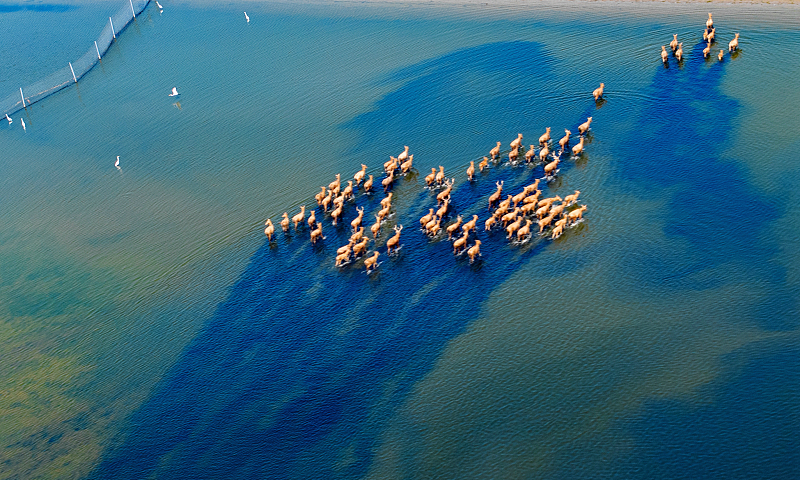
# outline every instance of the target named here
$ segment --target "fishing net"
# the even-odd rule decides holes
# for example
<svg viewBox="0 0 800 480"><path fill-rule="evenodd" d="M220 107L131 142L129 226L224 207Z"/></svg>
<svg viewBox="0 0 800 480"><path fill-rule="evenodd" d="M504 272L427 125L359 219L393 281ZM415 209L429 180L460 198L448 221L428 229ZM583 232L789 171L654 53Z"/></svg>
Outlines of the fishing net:
<svg viewBox="0 0 800 480"><path fill-rule="evenodd" d="M111 16L95 42L90 47L81 57L44 78L26 86L22 86L20 91L15 92L0 100L0 117L13 114L21 109L42 99L74 83L95 66L111 45L115 35L119 35L137 15L145 9L150 0L127 0L119 10Z"/></svg>

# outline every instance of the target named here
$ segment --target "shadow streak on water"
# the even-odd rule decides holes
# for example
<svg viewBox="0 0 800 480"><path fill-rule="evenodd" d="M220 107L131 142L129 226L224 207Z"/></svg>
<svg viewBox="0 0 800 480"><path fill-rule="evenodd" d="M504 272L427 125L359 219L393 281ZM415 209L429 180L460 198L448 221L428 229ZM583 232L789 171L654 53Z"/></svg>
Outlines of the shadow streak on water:
<svg viewBox="0 0 800 480"><path fill-rule="evenodd" d="M800 365L797 361L800 350L795 339L760 342L728 356L728 362L734 365L721 380L703 388L704 396L714 398L714 402L697 405L674 400L664 400L648 404L641 417L626 426L635 432L642 445L638 452L648 452L626 460L623 464L636 465L631 471L648 472L637 476L644 478L663 478L686 479L701 478L772 479L797 478L800 473L800 451L796 439L800 416L794 394L800 387Z"/></svg>
<svg viewBox="0 0 800 480"><path fill-rule="evenodd" d="M325 220L323 245L309 246L306 232L278 237L276 244L260 247L226 300L147 403L133 415L126 440L110 452L91 478L279 478L349 478L367 473L374 447L386 423L419 379L429 371L444 346L478 316L482 302L500 284L548 244L537 239L518 247L510 247L501 233L491 235L481 232L483 258L471 265L464 256L453 258L451 244L443 239L431 241L419 231L419 216L436 203L434 193L421 188L422 178L411 175L394 188L397 223L404 224L400 253L387 259L383 245L391 230L386 225L380 241L380 268L366 276L360 262L338 271L332 266L336 248L346 242L355 205L365 206L364 224L368 225L382 195L358 195L354 205L347 206L345 219L337 229ZM548 76L547 59L537 44L514 42L480 46L427 65L431 75L408 82L377 109L346 126L362 131L368 149L375 138L399 135L424 143L416 134L420 123L392 115L414 115L425 105L429 122L443 129L441 115L459 122L462 114L475 117L498 102L489 94L474 102L456 96L460 85L451 86L454 103L430 103L454 76L465 72L502 73L508 53L543 60L534 67L513 67L516 71L501 78L505 88L519 94L507 107L520 113L495 122L505 133L516 131L524 110L537 105L534 91L519 97L531 87L543 87ZM508 192L542 175L542 167L494 167L474 184L461 185L452 192L454 213L477 214L486 219L486 197L495 187L495 181L505 179ZM397 104L409 107L397 114Z"/></svg>
<svg viewBox="0 0 800 480"><path fill-rule="evenodd" d="M668 188L669 194L664 232L669 236L688 243L680 252L655 249L645 252L645 260L634 266L639 280L656 288L687 289L716 288L730 279L708 273L714 268L735 262L746 267L748 280L755 287L770 289L771 298L755 307L757 311L742 311L742 318L756 318L768 329L789 328L796 301L785 288L785 269L772 260L779 248L765 234L770 224L782 214L779 202L765 196L749 182L746 172L735 160L723 157L740 108L738 102L721 92L722 79L731 62L728 57L722 62L702 59L703 42L695 46L679 67L671 56L669 67L659 66L645 98L649 99L635 130L614 147L618 158L616 177L628 188L643 196L661 200Z"/></svg>
<svg viewBox="0 0 800 480"><path fill-rule="evenodd" d="M669 68L659 67L648 92L651 99L644 107L635 132L615 148L618 153L617 178L640 195L660 200L667 190L672 195L667 203L665 233L687 244L677 252L660 250L650 251L637 267L636 285L644 284L676 290L706 289L742 279L769 292L765 301L741 302L744 307L735 320L755 321L764 330L784 330L797 328L796 299L786 286L784 268L772 261L778 247L764 235L772 221L781 215L780 203L764 196L750 184L742 167L722 156L740 106L721 92L721 84L730 62L702 61L703 44L697 44L679 69L671 58ZM590 472L597 478L788 478L797 476L798 447L794 440L797 423L796 402L785 393L798 391L797 346L784 336L783 340L758 342L723 358L724 373L712 383L702 387L696 396L710 400L698 405L695 399L651 399L635 419L620 419L616 427L635 436L634 447L600 471ZM740 279L703 274L725 265L743 266ZM588 474L562 469L556 478L573 478ZM697 312L697 320L703 322L706 312ZM738 303L738 298L720 300Z"/></svg>

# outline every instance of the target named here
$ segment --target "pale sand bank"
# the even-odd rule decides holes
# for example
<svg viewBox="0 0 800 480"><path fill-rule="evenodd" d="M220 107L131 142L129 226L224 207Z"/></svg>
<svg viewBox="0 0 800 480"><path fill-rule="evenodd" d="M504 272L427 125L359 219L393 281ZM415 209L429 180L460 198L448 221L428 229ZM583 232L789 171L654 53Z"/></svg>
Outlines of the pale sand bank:
<svg viewBox="0 0 800 480"><path fill-rule="evenodd" d="M559 4L564 6L586 4L666 4L702 4L743 5L800 5L800 0L237 0L241 3L279 4L290 5L296 5L300 4L313 5L394 6L402 7L415 6L444 6L479 7L486 6L490 7L525 8L551 7ZM213 0L174 0L175 2L202 5L219 3Z"/></svg>
<svg viewBox="0 0 800 480"><path fill-rule="evenodd" d="M707 12L713 12L715 19L725 20L738 18L749 24L767 24L800 29L800 0L236 0L222 4L215 0L165 0L166 4L194 5L204 8L231 8L237 5L254 5L249 8L290 10L312 8L334 8L346 12L368 11L399 12L435 12L459 15L513 16L517 14L544 12L599 15L621 15L642 18L671 18L676 21L680 16L704 26ZM80 0L65 0L71 2Z"/></svg>

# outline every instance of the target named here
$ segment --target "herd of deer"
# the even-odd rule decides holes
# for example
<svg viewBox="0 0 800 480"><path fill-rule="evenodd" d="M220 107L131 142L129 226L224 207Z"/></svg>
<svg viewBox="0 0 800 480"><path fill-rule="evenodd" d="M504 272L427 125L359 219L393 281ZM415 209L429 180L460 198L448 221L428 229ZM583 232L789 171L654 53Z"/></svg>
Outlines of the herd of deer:
<svg viewBox="0 0 800 480"><path fill-rule="evenodd" d="M715 35L715 28L711 13L708 13L708 18L706 22L706 27L703 32L703 41L707 42L707 46L703 50L703 54L704 58L708 58L710 54L712 44L716 42ZM669 45L678 62L681 62L683 58L683 43L678 41L677 34L673 34L673 39ZM729 52L734 52L738 47L739 33L735 33L735 37L729 43ZM668 63L668 54L666 50L666 46L662 44L661 58L665 65ZM724 49L720 49L717 57L719 61L723 61L725 53Z"/></svg>
<svg viewBox="0 0 800 480"><path fill-rule="evenodd" d="M497 190L489 198L489 209L495 206L494 212L484 223L485 231L491 231L496 224L502 224L511 239L522 241L530 237L532 220L528 217L536 216L540 234L558 217L550 235L554 240L563 233L564 228L579 221L586 209L586 205L567 211L577 200L579 191L562 199L558 196L540 200L539 179L524 188L521 192L501 201L504 181L497 181ZM413 166L413 155L409 155L409 147L405 146L403 151L396 157L392 156L383 166L386 175L381 182L386 195L380 202L380 207L370 228L372 240L365 236L363 227L364 207L356 207L357 216L350 222L352 233L347 244L337 249L334 266L342 267L361 257L368 273L377 268L380 253L376 250L368 254L369 241L377 242L383 224L391 213L393 192L389 191L398 177L409 173ZM353 200L356 191L362 188L365 194L373 192L374 175L367 175L367 165L363 164L343 188L340 173L327 187L323 186L314 197L323 214L328 214L334 227L342 218L346 202ZM522 144L523 135L519 134L510 144L509 161L515 163L524 149L526 163L540 162L544 165L545 179L550 180L556 175L561 156L569 146L571 131L565 129L565 136L558 141L559 149L550 150L551 128L547 127L545 132L539 139L537 153L533 144L526 150ZM450 210L450 197L456 178L447 178L442 165L424 177L426 186L436 193L436 206L420 219L421 229L432 238L439 235ZM472 246L468 246L470 233L477 233L478 214L462 225L463 218L459 214L456 220L445 228L449 240L453 240L454 255L466 252L472 263L480 254L481 240L475 239ZM324 240L321 222L317 221L315 208L306 219L306 206L302 205L299 212L290 218L288 212L283 213L280 225L285 234L293 228L296 233L307 222L311 244ZM385 242L386 252L389 256L398 250L403 225L394 225L394 234ZM592 117L578 127L581 140L570 149L576 158L583 152L585 135L590 128ZM269 218L265 223L265 234L271 243L276 229ZM488 152L493 162L499 162L502 141ZM475 180L475 162L471 161L466 173L469 182ZM480 173L489 167L490 157L484 156L478 166ZM604 83L592 93L597 102L603 95Z"/></svg>

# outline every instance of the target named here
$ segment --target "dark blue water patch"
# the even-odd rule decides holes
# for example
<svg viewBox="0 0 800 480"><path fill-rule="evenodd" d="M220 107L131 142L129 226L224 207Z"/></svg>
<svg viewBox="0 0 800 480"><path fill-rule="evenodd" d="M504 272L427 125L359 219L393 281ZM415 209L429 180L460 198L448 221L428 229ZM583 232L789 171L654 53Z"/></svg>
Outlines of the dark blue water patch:
<svg viewBox="0 0 800 480"><path fill-rule="evenodd" d="M731 365L718 381L701 389L696 397L710 400L703 402L672 400L654 400L646 405L641 417L624 425L635 437L636 445L631 454L616 465L617 478L659 478L682 479L711 478L742 479L784 479L800 477L800 444L796 441L800 420L800 408L795 393L800 390L800 347L791 341L766 341L727 356L726 363Z"/></svg>
<svg viewBox="0 0 800 480"><path fill-rule="evenodd" d="M552 81L560 64L539 43L522 41L491 43L453 52L395 72L382 80L387 84L401 83L402 87L388 94L378 101L373 111L363 114L344 124L343 128L369 133L346 154L362 158L367 165L377 152L382 164L390 154L396 155L403 145L410 145L417 165L443 165L448 168L458 166L461 177L470 160L480 160L500 139L507 154L509 142L520 133L543 132L546 125L576 125L586 120L570 108L563 108L568 97L545 98L542 92L552 93ZM523 139L526 144L537 143L537 136Z"/></svg>
<svg viewBox="0 0 800 480"><path fill-rule="evenodd" d="M721 92L720 87L730 62L704 61L701 54L705 44L701 43L693 47L680 65L672 57L668 66L657 66L653 81L645 93L641 116L620 144L613 147L616 153L615 176L624 188L645 198L661 200L668 194L667 213L660 226L669 237L682 240L688 247L667 251L658 248L638 258L636 264L628 266L636 273L636 281L659 288L684 289L718 288L726 279L700 274L730 262L744 266L753 285L768 286L771 292L769 300L741 312L742 318L758 318L765 327L777 329L790 328L795 324L796 296L787 290L785 269L772 261L779 247L763 233L784 213L784 205L760 191L749 182L746 172L732 159L726 158L724 153L740 109L739 103Z"/></svg>
<svg viewBox="0 0 800 480"><path fill-rule="evenodd" d="M381 263L376 272L366 275L360 262L339 270L332 266L336 248L346 243L356 207L364 207L367 228L383 194L359 195L345 210L345 219L335 228L325 220L324 241L312 248L307 231L280 233L275 243L262 245L202 333L194 340L150 399L133 416L125 441L106 456L91 478L311 478L350 478L366 474L383 429L414 386L430 369L449 340L461 333L476 317L493 290L549 244L538 238L522 246L509 246L503 233L486 234L482 229L487 210L486 198L501 178L507 191L513 193L542 175L542 167L496 164L473 184L462 183L452 191L452 216L478 214L482 257L473 264L464 255L454 258L450 241L429 238L419 231L419 217L436 204L435 191L423 188L421 175L406 175L393 186L396 209L389 223L404 224L399 253L388 258L383 243L392 232L386 225L380 238ZM473 53L461 52L426 66L432 78L411 81L379 103L377 111L360 117L346 127L359 129L364 139L354 150L366 151L377 146L374 139L396 136L426 143L418 137L438 123L455 104L457 115L466 109L496 106L489 97L475 105L463 100L444 103L433 101L450 77L483 68L487 57L512 49L538 56L541 66L530 74L542 75L549 61L536 44L515 43L477 47ZM503 117L495 123L505 134L518 130L518 117ZM408 112L425 108L424 122L408 122ZM515 65L505 77L522 84ZM501 71L502 58L496 58L491 68ZM408 110L397 111L396 104L408 105ZM317 219L327 218L318 208Z"/></svg>
<svg viewBox="0 0 800 480"><path fill-rule="evenodd" d="M78 7L74 5L60 4L29 4L0 4L0 13L9 13L27 10L29 11L61 13L73 10Z"/></svg>

